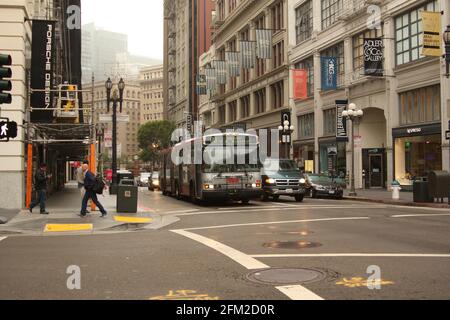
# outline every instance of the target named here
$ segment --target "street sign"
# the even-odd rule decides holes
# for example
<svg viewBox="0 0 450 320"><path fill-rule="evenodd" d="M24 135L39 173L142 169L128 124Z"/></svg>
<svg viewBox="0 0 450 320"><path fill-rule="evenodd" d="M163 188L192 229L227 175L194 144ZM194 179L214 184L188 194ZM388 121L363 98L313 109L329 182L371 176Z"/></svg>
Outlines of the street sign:
<svg viewBox="0 0 450 320"><path fill-rule="evenodd" d="M9 142L10 139L13 139L17 137L18 131L18 126L16 122L12 122L7 118L0 118L0 142Z"/></svg>
<svg viewBox="0 0 450 320"><path fill-rule="evenodd" d="M109 114L100 114L99 117L99 123L111 123L113 122L112 117L113 119L113 116ZM130 121L130 116L128 115L117 115L117 122L120 123L129 123Z"/></svg>
<svg viewBox="0 0 450 320"><path fill-rule="evenodd" d="M446 131L446 139L449 140L450 140L450 131Z"/></svg>

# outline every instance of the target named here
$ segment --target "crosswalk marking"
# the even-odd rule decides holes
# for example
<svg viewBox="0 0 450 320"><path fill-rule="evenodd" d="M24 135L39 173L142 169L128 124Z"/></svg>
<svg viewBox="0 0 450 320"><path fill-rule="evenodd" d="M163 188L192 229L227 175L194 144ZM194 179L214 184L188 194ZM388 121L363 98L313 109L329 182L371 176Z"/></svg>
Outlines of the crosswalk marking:
<svg viewBox="0 0 450 320"><path fill-rule="evenodd" d="M8 238L6 237L0 237L0 242Z"/></svg>

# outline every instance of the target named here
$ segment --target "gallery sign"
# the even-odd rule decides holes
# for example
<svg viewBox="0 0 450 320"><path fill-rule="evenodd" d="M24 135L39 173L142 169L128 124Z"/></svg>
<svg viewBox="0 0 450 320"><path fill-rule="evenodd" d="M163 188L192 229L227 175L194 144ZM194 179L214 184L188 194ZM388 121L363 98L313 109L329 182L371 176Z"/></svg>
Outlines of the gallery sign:
<svg viewBox="0 0 450 320"><path fill-rule="evenodd" d="M383 76L384 72L383 67L383 46L384 46L382 38L364 38L364 55L363 53L364 60L364 67L365 75L376 76Z"/></svg>
<svg viewBox="0 0 450 320"><path fill-rule="evenodd" d="M321 59L322 75L322 90L335 90L337 89L337 85L338 65L337 58L333 57L322 57Z"/></svg>

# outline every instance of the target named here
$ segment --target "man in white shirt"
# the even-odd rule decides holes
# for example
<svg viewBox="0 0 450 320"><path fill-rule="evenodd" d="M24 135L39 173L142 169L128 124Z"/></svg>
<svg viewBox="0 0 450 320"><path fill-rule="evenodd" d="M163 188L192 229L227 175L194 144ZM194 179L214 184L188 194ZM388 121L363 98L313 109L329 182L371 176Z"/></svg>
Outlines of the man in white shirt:
<svg viewBox="0 0 450 320"><path fill-rule="evenodd" d="M76 175L77 180L79 189L81 194L81 200L83 200L86 191L84 183L85 179L85 173L83 170L83 165L88 165L88 162L86 161L85 160L81 166L77 168Z"/></svg>

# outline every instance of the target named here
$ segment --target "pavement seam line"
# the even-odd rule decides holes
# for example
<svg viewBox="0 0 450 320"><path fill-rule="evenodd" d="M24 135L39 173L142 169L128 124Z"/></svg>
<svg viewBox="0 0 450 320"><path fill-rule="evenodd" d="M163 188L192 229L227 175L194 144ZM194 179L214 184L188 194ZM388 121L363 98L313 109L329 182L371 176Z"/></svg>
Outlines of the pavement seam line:
<svg viewBox="0 0 450 320"><path fill-rule="evenodd" d="M370 217L346 217L344 218L334 218L312 219L297 220L283 221L277 221L257 223L236 224L230 225L223 225L204 227L192 228L188 228L182 230L186 231L202 230L215 229L226 228L239 227L254 226L263 225L286 224L292 223L313 222L322 222L335 221L358 220L370 220Z"/></svg>
<svg viewBox="0 0 450 320"><path fill-rule="evenodd" d="M372 254L368 254L351 253L347 254L253 254L249 256L256 258L310 258L319 257L317 258L324 257L337 257L335 258L342 257L386 257L403 258L401 257L410 258L450 258L450 254L382 254L378 253Z"/></svg>

